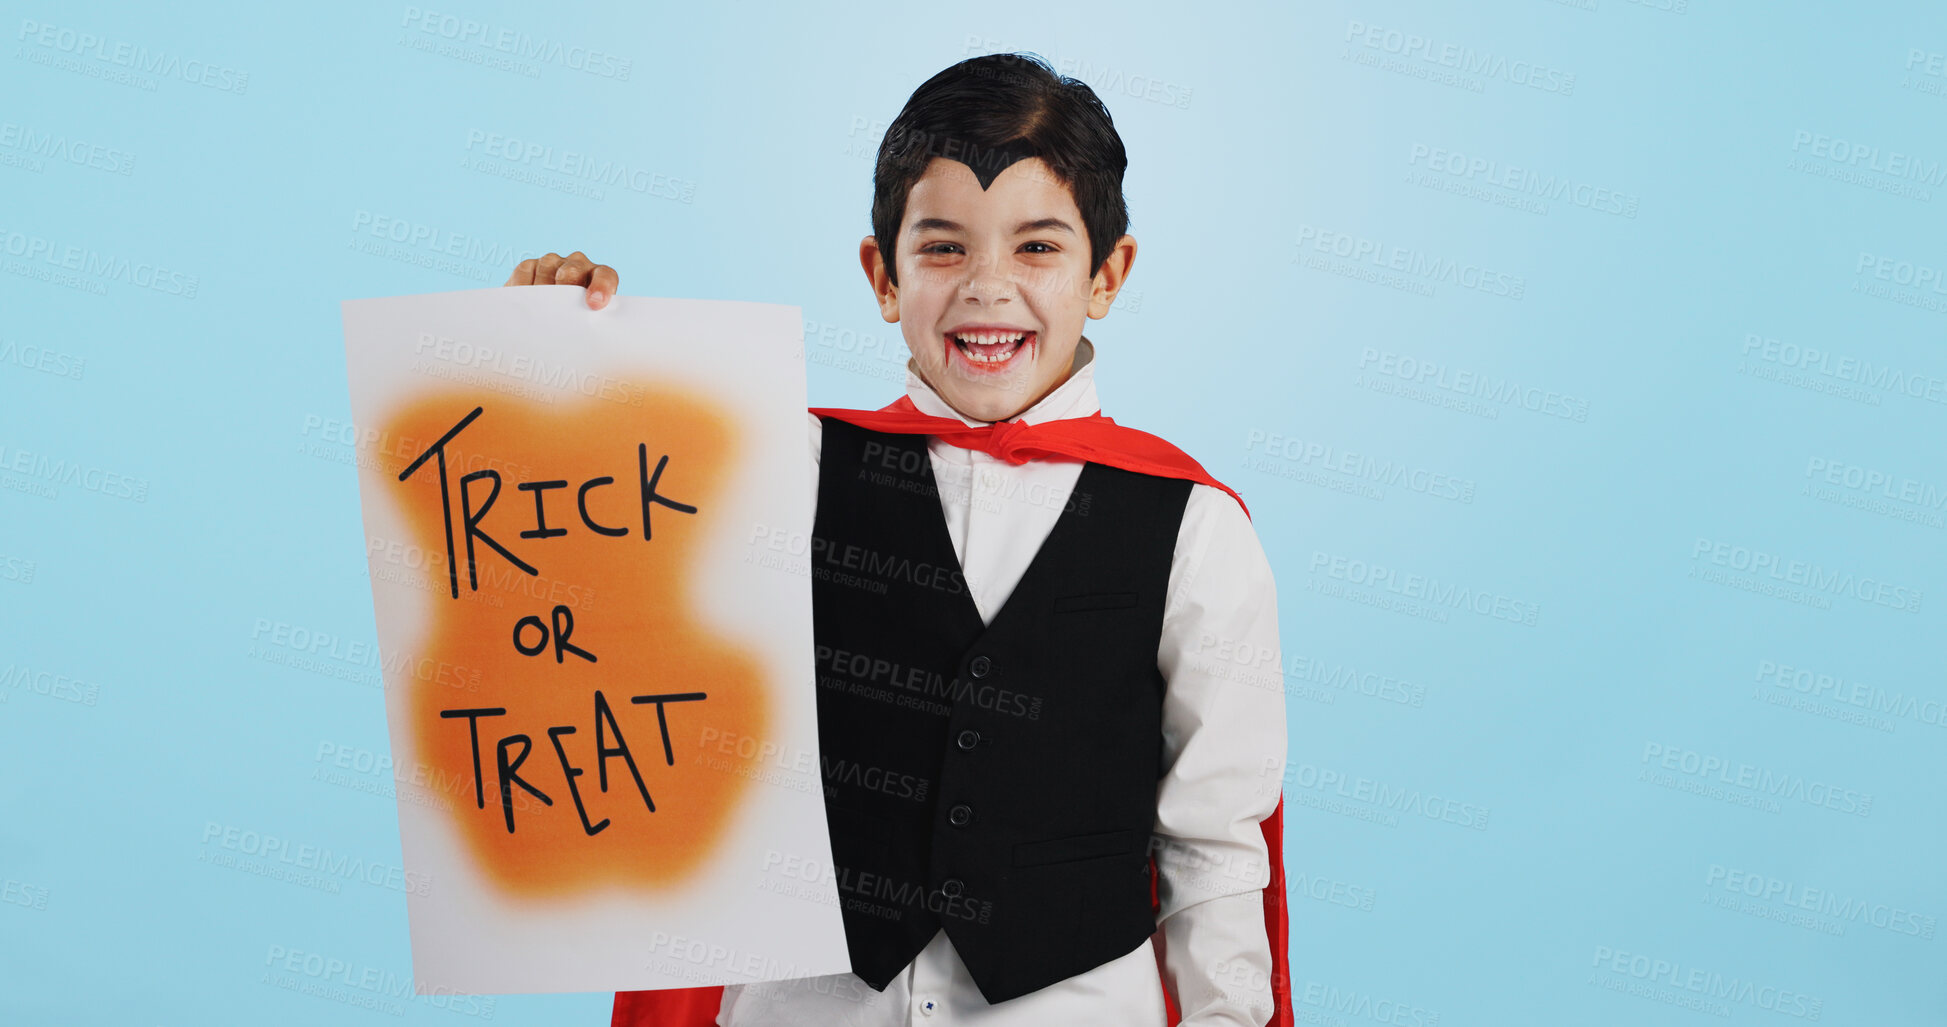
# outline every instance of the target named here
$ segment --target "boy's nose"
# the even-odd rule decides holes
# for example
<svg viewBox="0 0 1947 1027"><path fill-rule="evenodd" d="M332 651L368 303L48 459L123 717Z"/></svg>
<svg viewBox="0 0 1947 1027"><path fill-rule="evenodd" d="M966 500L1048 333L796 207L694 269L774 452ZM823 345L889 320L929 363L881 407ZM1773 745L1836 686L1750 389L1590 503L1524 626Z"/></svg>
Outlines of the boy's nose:
<svg viewBox="0 0 1947 1027"><path fill-rule="evenodd" d="M962 287L963 302L984 303L1003 302L1012 297L1015 290L1014 284L995 263L975 264Z"/></svg>

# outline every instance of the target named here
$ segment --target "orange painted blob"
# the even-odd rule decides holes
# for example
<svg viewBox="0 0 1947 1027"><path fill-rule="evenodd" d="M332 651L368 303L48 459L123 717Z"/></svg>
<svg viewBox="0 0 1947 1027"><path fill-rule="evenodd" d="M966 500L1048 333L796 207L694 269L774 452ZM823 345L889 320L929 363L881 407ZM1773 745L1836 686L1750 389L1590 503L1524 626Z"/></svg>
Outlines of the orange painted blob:
<svg viewBox="0 0 1947 1027"><path fill-rule="evenodd" d="M705 867L757 776L770 718L768 686L758 661L699 622L693 610L701 542L722 525L713 504L726 490L737 447L731 419L700 397L656 386L629 386L641 405L598 399L559 403L440 390L405 403L381 428L375 460L428 568L422 589L431 619L414 657L468 670L465 689L430 673L399 674L387 686L409 689L410 731L427 777L442 784L438 803L484 875L515 897L561 896L615 886L672 888ZM397 475L477 407L483 411L446 443L445 508L437 460L430 457L403 482ZM469 504L480 530L538 573L528 573L476 537L470 581L465 520ZM475 790L475 747L466 717L442 717L442 711L498 709L505 715L477 717L479 790ZM507 783L515 829L507 829L499 769L502 741L515 777ZM653 493L697 512L647 502L648 540L644 536L644 477L655 478ZM452 598L446 553L449 516L461 598ZM634 696L698 694L699 698L652 704L633 703ZM592 825L608 824L591 836L576 809L571 782ZM463 486L462 477L481 470L499 474L499 492L486 476ZM537 496L547 531L566 534L522 538L537 529ZM557 625L567 627L566 646L557 653ZM521 489L522 483L566 482L555 487ZM612 716L598 718L598 692Z"/></svg>

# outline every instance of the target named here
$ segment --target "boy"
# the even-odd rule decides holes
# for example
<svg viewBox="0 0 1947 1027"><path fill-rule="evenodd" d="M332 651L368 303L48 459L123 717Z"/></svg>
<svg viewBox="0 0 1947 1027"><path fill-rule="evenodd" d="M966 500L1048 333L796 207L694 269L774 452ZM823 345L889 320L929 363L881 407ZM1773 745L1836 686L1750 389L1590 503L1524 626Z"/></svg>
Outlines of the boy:
<svg viewBox="0 0 1947 1027"><path fill-rule="evenodd" d="M833 852L853 973L754 985L618 995L614 1022L659 1027L938 1023L995 1027L1085 1024L1203 1027L1289 1023L1277 788L1265 776L1285 758L1283 689L1225 673L1232 651L1265 654L1255 666L1280 667L1272 576L1240 501L1169 444L1100 418L1085 319L1106 316L1136 256L1120 187L1127 156L1106 110L1089 88L1028 55L990 55L958 63L919 87L885 135L876 163L872 226L858 253L884 320L898 323L911 352L906 397L882 411L814 410L809 424L817 473L813 558L819 730ZM507 284L582 284L597 309L616 292L616 273L578 253L522 262ZM920 787L869 788L831 768L862 767Z"/></svg>

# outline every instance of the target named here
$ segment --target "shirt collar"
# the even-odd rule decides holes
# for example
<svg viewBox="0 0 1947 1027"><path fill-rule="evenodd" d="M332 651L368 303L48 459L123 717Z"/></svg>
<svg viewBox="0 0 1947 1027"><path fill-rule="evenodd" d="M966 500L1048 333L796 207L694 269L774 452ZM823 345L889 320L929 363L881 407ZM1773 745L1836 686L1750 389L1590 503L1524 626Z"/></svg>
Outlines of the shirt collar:
<svg viewBox="0 0 1947 1027"><path fill-rule="evenodd" d="M1013 418L1031 424L1073 417L1085 417L1099 412L1100 408L1093 376L1094 366L1094 347L1084 335L1078 342L1067 379L1040 400ZM909 357L907 368L906 394L922 413L956 418L972 427L992 423L968 418L955 410L919 375L916 363Z"/></svg>

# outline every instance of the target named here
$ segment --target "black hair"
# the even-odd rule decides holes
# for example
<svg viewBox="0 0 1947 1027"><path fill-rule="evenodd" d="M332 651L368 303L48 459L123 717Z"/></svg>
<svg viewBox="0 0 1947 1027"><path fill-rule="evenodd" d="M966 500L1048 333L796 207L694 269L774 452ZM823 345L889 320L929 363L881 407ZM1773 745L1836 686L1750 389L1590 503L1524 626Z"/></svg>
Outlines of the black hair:
<svg viewBox="0 0 1947 1027"><path fill-rule="evenodd" d="M890 279L896 284L895 247L910 191L935 156L960 161L973 170L984 190L1004 168L1026 157L1040 157L1070 191L1083 220L1090 245L1090 276L1094 275L1128 227L1127 205L1121 188L1128 155L1105 106L1090 87L1079 79L1057 74L1045 60L1032 53L1003 53L970 58L946 68L918 87L885 133L876 158L871 224Z"/></svg>

